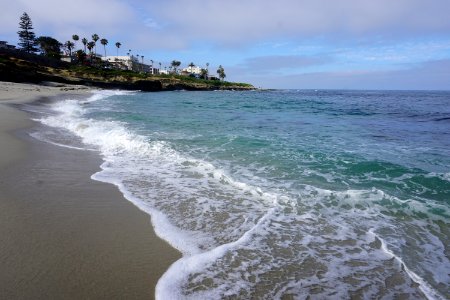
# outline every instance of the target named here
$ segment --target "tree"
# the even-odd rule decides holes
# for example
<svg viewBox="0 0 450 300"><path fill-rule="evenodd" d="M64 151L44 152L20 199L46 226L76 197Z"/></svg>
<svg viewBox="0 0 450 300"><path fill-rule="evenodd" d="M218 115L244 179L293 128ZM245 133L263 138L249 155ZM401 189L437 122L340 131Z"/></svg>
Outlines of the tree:
<svg viewBox="0 0 450 300"><path fill-rule="evenodd" d="M86 54L86 48L88 41L85 37L84 39L83 37L82 42L84 46L84 51Z"/></svg>
<svg viewBox="0 0 450 300"><path fill-rule="evenodd" d="M62 44L54 38L46 36L40 36L40 37L36 39L42 54L48 57L52 57L55 58L60 59L61 55L60 53Z"/></svg>
<svg viewBox="0 0 450 300"><path fill-rule="evenodd" d="M175 75L177 73L177 69L181 64L181 62L179 61L174 60L171 62L171 66L174 70Z"/></svg>
<svg viewBox="0 0 450 300"><path fill-rule="evenodd" d="M95 42L91 41L92 42L87 43L87 47L90 53L90 60L92 64L93 51L91 50L93 50L95 46Z"/></svg>
<svg viewBox="0 0 450 300"><path fill-rule="evenodd" d="M80 62L84 62L86 58L86 54L83 50L79 49L81 50L77 50L75 53L76 56L78 61Z"/></svg>
<svg viewBox="0 0 450 300"><path fill-rule="evenodd" d="M200 75L203 79L207 79L208 75L208 73L207 69L203 69L202 67L200 74Z"/></svg>
<svg viewBox="0 0 450 300"><path fill-rule="evenodd" d="M74 43L70 41L66 41L66 44L65 42L64 47L69 51L69 55L71 62L72 60L72 49L73 49L75 45Z"/></svg>
<svg viewBox="0 0 450 300"><path fill-rule="evenodd" d="M17 32L19 36L19 43L18 43L21 48L20 48L28 53L32 53L37 52L35 36L35 33L31 30L33 30L31 18L29 16L25 11L22 16L20 18L19 26L21 30Z"/></svg>
<svg viewBox="0 0 450 300"><path fill-rule="evenodd" d="M119 49L121 45L121 43L120 42L116 42L115 45L117 48L117 56L119 56Z"/></svg>
<svg viewBox="0 0 450 300"><path fill-rule="evenodd" d="M196 65L192 62L188 65L189 68L189 70L192 74L193 72L193 67Z"/></svg>
<svg viewBox="0 0 450 300"><path fill-rule="evenodd" d="M223 69L222 65L220 65L217 71L218 74L222 81L223 81L226 76L226 75L224 71L224 67Z"/></svg>
<svg viewBox="0 0 450 300"><path fill-rule="evenodd" d="M97 53L96 48L96 42L100 39L98 35L97 34L93 34L92 37L92 39L94 43L94 51L95 55Z"/></svg>
<svg viewBox="0 0 450 300"><path fill-rule="evenodd" d="M104 52L106 58L106 45L108 44L108 40L104 38L100 40L101 43L104 47Z"/></svg>
<svg viewBox="0 0 450 300"><path fill-rule="evenodd" d="M72 39L75 43L74 44L75 47L77 41L79 40L79 36L75 34L73 36L72 34Z"/></svg>

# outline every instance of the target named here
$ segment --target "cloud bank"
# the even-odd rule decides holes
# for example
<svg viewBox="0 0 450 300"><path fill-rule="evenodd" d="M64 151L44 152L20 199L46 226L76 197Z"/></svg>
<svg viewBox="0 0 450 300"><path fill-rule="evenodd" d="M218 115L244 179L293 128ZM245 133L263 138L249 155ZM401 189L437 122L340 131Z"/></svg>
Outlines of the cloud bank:
<svg viewBox="0 0 450 300"><path fill-rule="evenodd" d="M1 0L0 16L3 22L0 34L16 31L19 16L24 10L29 13L36 25L63 35L78 32L87 34L93 31L106 35L118 36L127 32L138 41L153 40L153 46L168 43L168 46L185 47L200 40L218 44L235 46L272 38L301 38L319 35L340 38L367 35L386 35L390 36L446 32L450 31L450 19L447 14L450 9L450 0L342 0L338 1L322 0L280 0L276 1L254 0L229 0L225 1L213 0L169 0L163 1L87 0L67 1L45 0L19 0L13 1ZM154 39L162 42L155 43Z"/></svg>

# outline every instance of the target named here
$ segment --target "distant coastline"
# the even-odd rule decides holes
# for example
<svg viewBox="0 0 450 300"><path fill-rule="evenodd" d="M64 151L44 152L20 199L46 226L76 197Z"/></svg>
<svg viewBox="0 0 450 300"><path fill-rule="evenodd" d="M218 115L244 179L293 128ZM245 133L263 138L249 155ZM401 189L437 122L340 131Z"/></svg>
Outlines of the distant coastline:
<svg viewBox="0 0 450 300"><path fill-rule="evenodd" d="M238 83L214 80L207 80L199 79L187 76L175 75L151 75L132 71L124 70L102 69L89 66L74 65L66 62L31 54L22 53L2 49L0 52L0 81L5 81L21 83L39 83L48 81L67 84L83 85L87 86L113 89L136 90L151 92L180 90L197 91L220 90L236 90L243 91L256 89L253 85L245 83Z"/></svg>

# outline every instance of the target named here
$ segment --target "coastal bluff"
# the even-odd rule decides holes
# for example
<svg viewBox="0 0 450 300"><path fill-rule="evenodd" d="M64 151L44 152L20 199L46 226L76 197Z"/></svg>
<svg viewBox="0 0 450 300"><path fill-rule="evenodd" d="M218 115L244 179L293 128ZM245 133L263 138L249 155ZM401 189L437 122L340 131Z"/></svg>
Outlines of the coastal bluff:
<svg viewBox="0 0 450 300"><path fill-rule="evenodd" d="M70 63L53 60L33 55L19 55L6 52L0 52L0 81L6 81L22 83L24 82L37 84L48 81L67 84L72 84L89 86L110 89L137 90L152 92L163 91L183 90L196 91L221 90L252 90L256 89L252 85L244 83L236 83L223 81L198 79L187 76L173 75L153 75L131 71L117 70L71 64Z"/></svg>

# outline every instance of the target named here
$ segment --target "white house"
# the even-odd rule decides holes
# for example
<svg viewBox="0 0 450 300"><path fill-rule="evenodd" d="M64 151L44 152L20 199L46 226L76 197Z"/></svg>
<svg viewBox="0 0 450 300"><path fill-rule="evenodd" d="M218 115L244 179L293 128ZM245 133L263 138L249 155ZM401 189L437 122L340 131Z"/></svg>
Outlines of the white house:
<svg viewBox="0 0 450 300"><path fill-rule="evenodd" d="M183 73L188 73L197 75L201 75L201 71L202 69L200 67L196 66L190 67L192 66L188 66L188 67L183 69L182 72Z"/></svg>
<svg viewBox="0 0 450 300"><path fill-rule="evenodd" d="M149 73L155 75L160 73L160 70L144 63L140 62L139 57L131 56L107 56L105 57L101 57L102 60L108 62L115 67L119 69L130 70Z"/></svg>
<svg viewBox="0 0 450 300"><path fill-rule="evenodd" d="M108 62L116 67L120 69L133 70L138 68L134 68L139 64L140 64L137 57L131 56L105 56L100 58L103 60Z"/></svg>

